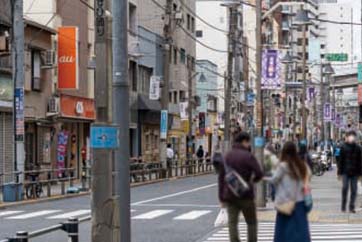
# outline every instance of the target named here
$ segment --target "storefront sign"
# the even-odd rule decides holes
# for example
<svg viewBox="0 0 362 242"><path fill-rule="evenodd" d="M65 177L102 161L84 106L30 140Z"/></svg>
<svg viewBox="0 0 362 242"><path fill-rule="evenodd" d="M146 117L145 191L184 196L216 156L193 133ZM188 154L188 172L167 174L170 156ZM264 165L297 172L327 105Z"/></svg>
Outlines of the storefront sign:
<svg viewBox="0 0 362 242"><path fill-rule="evenodd" d="M166 110L161 110L161 115L160 120L161 118L160 127L160 138L162 139L166 139L167 137L168 121L168 111Z"/></svg>
<svg viewBox="0 0 362 242"><path fill-rule="evenodd" d="M314 100L316 94L315 89L315 87L310 87L309 86L307 95L307 99L309 102L313 101L313 98Z"/></svg>
<svg viewBox="0 0 362 242"><path fill-rule="evenodd" d="M281 80L280 76L281 70L281 64L278 50L274 50L268 49L270 50L264 50L262 56L262 80L261 85L262 89L280 89L281 87Z"/></svg>
<svg viewBox="0 0 362 242"><path fill-rule="evenodd" d="M332 120L332 108L330 103L326 103L325 105L324 103L324 121L328 121L327 122Z"/></svg>
<svg viewBox="0 0 362 242"><path fill-rule="evenodd" d="M188 102L181 102L180 105L180 116L181 120L187 120L188 118Z"/></svg>
<svg viewBox="0 0 362 242"><path fill-rule="evenodd" d="M91 120L95 120L96 117L95 112L95 106L94 101L95 100L86 98L78 97L67 95L62 94L60 97L60 111L61 117L84 119Z"/></svg>
<svg viewBox="0 0 362 242"><path fill-rule="evenodd" d="M65 165L65 159L67 152L67 148L69 135L67 131L63 130L58 134L57 157L57 170L58 168L57 175L59 177L63 177Z"/></svg>
<svg viewBox="0 0 362 242"><path fill-rule="evenodd" d="M15 129L16 129L15 141L24 141L24 89L22 88L16 88L15 91L15 108L16 118L15 116L16 122L15 126L16 125Z"/></svg>
<svg viewBox="0 0 362 242"><path fill-rule="evenodd" d="M92 125L91 128L91 148L96 149L115 149L119 147L119 128L114 126L100 126Z"/></svg>
<svg viewBox="0 0 362 242"><path fill-rule="evenodd" d="M78 27L60 27L58 30L58 89L78 89Z"/></svg>
<svg viewBox="0 0 362 242"><path fill-rule="evenodd" d="M149 99L152 100L159 100L160 98L160 82L161 78L158 76L151 76L150 81Z"/></svg>
<svg viewBox="0 0 362 242"><path fill-rule="evenodd" d="M104 42L105 40L104 36L105 36L106 21L105 12L105 1L103 0L96 0L95 3L95 16L96 36L98 42L103 40Z"/></svg>
<svg viewBox="0 0 362 242"><path fill-rule="evenodd" d="M358 98L358 104L361 105L362 105L362 84L359 84L358 87L358 95L357 100Z"/></svg>

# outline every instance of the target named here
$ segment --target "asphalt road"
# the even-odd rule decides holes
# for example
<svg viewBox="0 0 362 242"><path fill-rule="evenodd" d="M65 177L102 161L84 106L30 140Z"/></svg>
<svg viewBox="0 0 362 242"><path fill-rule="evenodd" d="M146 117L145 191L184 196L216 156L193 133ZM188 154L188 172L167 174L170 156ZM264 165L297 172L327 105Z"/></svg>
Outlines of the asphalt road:
<svg viewBox="0 0 362 242"><path fill-rule="evenodd" d="M131 194L132 206L132 242L187 242L196 241L204 236L214 230L213 224L219 210L217 195L216 175L206 175L204 176L188 178L132 188ZM0 210L0 240L13 235L18 231L32 231L53 225L66 220L68 216L79 217L83 217L90 214L90 196L88 196L14 207L4 210ZM64 232L57 232L30 241L35 242L42 242L46 241L59 242L63 242L68 241ZM90 223L86 222L80 226L80 242L90 242Z"/></svg>

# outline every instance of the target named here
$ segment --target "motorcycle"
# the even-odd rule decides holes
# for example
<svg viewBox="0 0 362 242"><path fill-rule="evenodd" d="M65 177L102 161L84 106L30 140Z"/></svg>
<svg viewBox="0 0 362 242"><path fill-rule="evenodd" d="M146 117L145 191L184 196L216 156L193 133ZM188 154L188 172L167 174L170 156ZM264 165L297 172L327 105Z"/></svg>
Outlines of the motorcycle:
<svg viewBox="0 0 362 242"><path fill-rule="evenodd" d="M324 174L325 170L324 166L326 165L322 163L322 154L320 153L314 153L311 155L312 161L312 174L316 176L322 176Z"/></svg>

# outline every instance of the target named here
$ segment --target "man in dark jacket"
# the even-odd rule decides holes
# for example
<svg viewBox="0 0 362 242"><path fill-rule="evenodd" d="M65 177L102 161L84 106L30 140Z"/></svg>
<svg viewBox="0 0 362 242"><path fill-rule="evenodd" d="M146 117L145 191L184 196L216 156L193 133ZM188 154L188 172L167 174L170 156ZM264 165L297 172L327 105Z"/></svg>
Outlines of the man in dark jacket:
<svg viewBox="0 0 362 242"><path fill-rule="evenodd" d="M219 174L219 198L222 204L227 207L229 223L230 242L240 242L238 230L239 214L242 212L248 227L248 242L257 242L257 227L256 206L254 200L254 193L253 184L261 180L263 176L263 173L261 167L256 159L250 152L250 137L246 132L242 132L236 136L232 150L226 154L225 159L226 165L237 172L245 181L249 182L250 190L244 194L244 196L240 198L235 196L231 191L225 181L225 169L222 167Z"/></svg>
<svg viewBox="0 0 362 242"><path fill-rule="evenodd" d="M347 197L349 188L350 186L351 193L349 207L350 213L355 213L355 203L357 195L357 189L358 179L362 174L362 159L361 148L356 142L356 133L353 131L348 131L347 136L345 144L341 147L340 151L340 155L338 165L338 175L340 179L342 179L343 186L342 189L342 212L346 212Z"/></svg>

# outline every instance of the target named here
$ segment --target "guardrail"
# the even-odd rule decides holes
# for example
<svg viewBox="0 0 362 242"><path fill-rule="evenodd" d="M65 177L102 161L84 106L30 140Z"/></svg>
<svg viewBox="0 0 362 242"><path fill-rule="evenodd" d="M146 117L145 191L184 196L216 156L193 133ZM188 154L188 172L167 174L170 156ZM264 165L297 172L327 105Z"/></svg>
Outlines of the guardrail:
<svg viewBox="0 0 362 242"><path fill-rule="evenodd" d="M62 223L46 228L31 232L23 231L18 231L14 237L5 239L6 240L1 240L0 242L29 242L31 239L40 237L47 234L57 231L63 231L67 233L68 238L68 242L78 242L79 240L79 224L83 222L91 220L91 216L87 216L79 219L75 218L69 218L67 222Z"/></svg>
<svg viewBox="0 0 362 242"><path fill-rule="evenodd" d="M50 197L54 195L65 195L67 192L67 188L72 187L78 179L74 176L75 172L75 168L65 168L63 169L53 169L33 170L21 172L5 173L0 173L0 194L3 194L3 202L4 200L4 191L6 186L14 186L13 190L14 190L16 200L31 199L37 199L43 197ZM182 177L199 174L213 172L213 166L209 158L186 161L187 160L172 160L168 162L166 167L161 164L163 163L140 162L132 162L130 165L130 183L137 184L175 177ZM78 186L79 191L88 191L91 187L91 179L92 179L90 166L82 169L81 186ZM16 182L8 183L6 181L18 181L20 176L26 178L23 183ZM62 177L57 176L61 173Z"/></svg>

